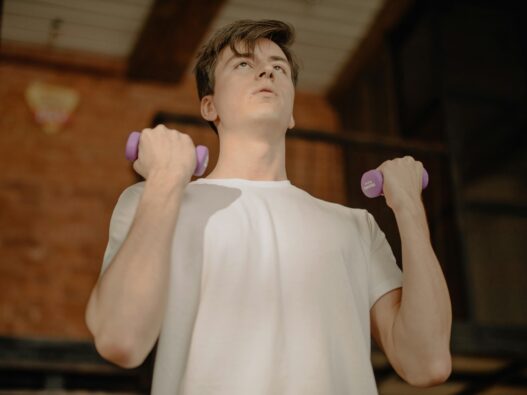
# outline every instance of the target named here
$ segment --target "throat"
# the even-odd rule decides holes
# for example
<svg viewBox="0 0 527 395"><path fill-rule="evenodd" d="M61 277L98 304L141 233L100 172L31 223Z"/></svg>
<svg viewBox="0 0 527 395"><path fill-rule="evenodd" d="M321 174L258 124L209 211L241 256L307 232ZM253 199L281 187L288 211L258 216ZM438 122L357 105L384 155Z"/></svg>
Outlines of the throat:
<svg viewBox="0 0 527 395"><path fill-rule="evenodd" d="M220 151L218 161L214 169L206 178L239 178L253 180L287 180L287 176L285 166L285 139L279 144L272 144L255 141L241 141L238 139L225 139L220 136Z"/></svg>

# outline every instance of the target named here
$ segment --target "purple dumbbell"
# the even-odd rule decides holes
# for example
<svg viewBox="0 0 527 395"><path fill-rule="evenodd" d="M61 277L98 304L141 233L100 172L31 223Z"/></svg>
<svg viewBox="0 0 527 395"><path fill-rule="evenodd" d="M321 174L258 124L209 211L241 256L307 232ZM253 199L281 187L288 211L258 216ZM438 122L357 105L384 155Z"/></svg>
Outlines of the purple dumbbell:
<svg viewBox="0 0 527 395"><path fill-rule="evenodd" d="M367 197L372 198L382 195L383 185L383 177L382 173L378 170L374 169L364 173L361 179L361 188L363 192ZM429 177L426 169L423 169L422 182L422 189L424 189L428 186Z"/></svg>
<svg viewBox="0 0 527 395"><path fill-rule="evenodd" d="M193 176L202 176L206 169L208 164L209 156L208 147L199 144L196 148L196 152L197 162L195 171ZM134 131L129 135L126 146L125 154L126 158L130 161L135 161L138 157L138 148L141 132Z"/></svg>

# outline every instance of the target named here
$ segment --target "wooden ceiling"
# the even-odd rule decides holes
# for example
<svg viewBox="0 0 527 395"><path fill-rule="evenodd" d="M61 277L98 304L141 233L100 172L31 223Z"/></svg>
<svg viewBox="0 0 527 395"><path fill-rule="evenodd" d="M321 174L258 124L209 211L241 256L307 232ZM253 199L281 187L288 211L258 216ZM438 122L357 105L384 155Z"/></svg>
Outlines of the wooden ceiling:
<svg viewBox="0 0 527 395"><path fill-rule="evenodd" d="M74 67L126 74L130 79L176 82L191 72L196 52L213 31L229 22L243 18L254 19L271 18L289 22L296 28L297 40L293 47L301 61L301 71L298 86L299 90L323 94L349 80L348 70L353 69L353 59L360 59L370 46L364 46L380 32L378 19L388 7L402 9L407 1L398 0L259 0L25 0L3 0L0 56L15 58L35 58L60 65L76 64Z"/></svg>

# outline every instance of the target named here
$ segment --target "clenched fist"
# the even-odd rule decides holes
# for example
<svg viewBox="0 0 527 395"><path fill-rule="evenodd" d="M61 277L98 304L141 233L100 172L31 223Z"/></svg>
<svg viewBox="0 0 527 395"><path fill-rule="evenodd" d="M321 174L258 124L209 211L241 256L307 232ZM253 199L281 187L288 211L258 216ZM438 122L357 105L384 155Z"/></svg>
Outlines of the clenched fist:
<svg viewBox="0 0 527 395"><path fill-rule="evenodd" d="M383 190L387 205L394 211L407 207L417 206L421 204L422 179L424 170L423 165L420 161L416 161L412 156L406 156L402 158L397 158L383 162L377 169L381 171L384 179Z"/></svg>
<svg viewBox="0 0 527 395"><path fill-rule="evenodd" d="M142 130L139 142L138 157L133 164L134 170L146 179L155 174L169 175L175 177L175 179L188 183L192 176L196 167L196 149L191 137L174 129L169 129L163 125L159 125L152 129L148 128Z"/></svg>

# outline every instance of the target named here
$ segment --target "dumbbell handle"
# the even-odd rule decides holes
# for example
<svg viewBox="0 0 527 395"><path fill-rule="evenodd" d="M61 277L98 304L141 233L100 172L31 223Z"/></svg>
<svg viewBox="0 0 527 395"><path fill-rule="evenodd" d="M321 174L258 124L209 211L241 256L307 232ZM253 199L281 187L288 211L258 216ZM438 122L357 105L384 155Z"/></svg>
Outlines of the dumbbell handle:
<svg viewBox="0 0 527 395"><path fill-rule="evenodd" d="M377 197L383 194L383 175L379 170L375 169L365 172L361 179L361 188L363 192L367 197L372 198ZM422 189L426 188L429 180L429 176L426 170L427 169L423 169L422 182Z"/></svg>
<svg viewBox="0 0 527 395"><path fill-rule="evenodd" d="M202 176L206 169L208 164L209 156L208 147L199 144L196 148L196 155L197 161L196 168L194 172L194 176ZM134 130L129 136L126 144L125 155L127 160L131 161L135 161L138 157L138 150L140 137L141 133Z"/></svg>

